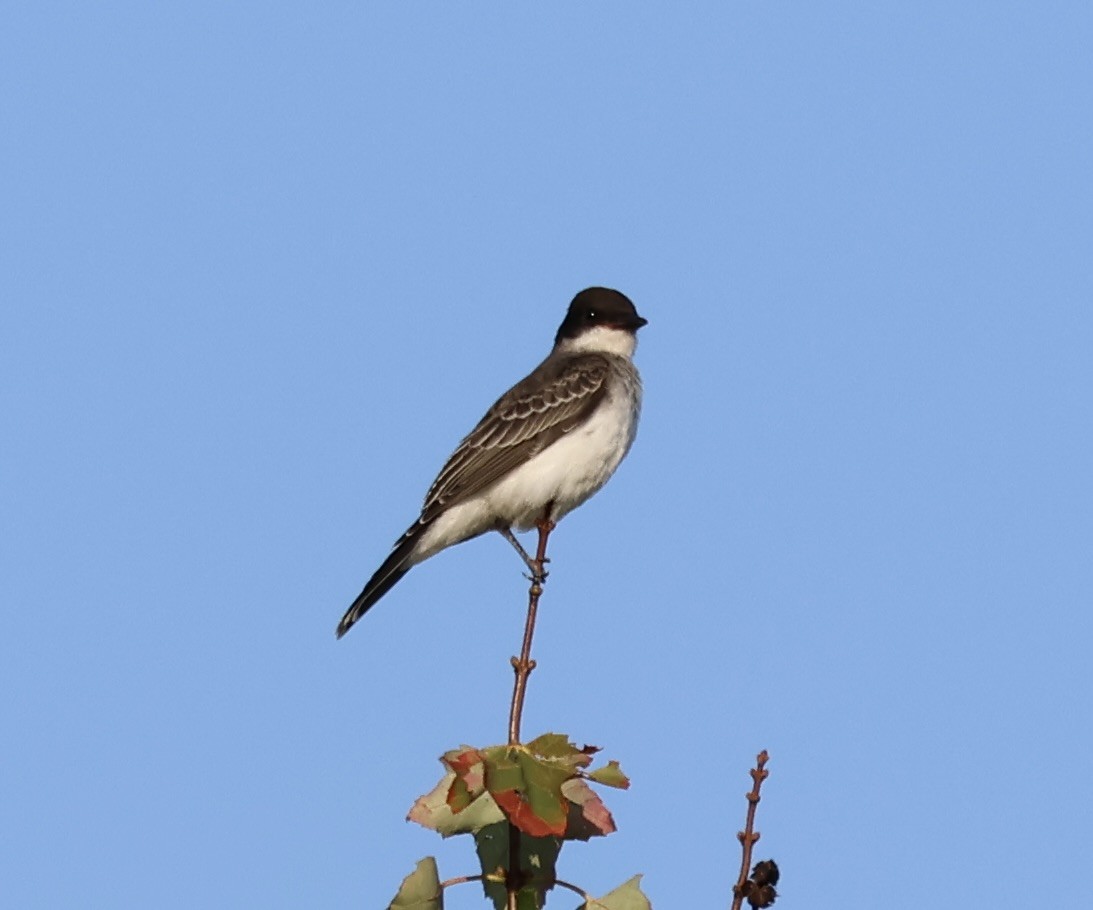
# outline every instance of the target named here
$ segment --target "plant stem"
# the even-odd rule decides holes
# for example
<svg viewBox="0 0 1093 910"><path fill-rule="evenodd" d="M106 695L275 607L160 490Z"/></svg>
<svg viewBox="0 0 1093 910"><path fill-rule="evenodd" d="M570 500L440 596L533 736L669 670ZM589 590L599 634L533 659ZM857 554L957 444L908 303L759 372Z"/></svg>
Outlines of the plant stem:
<svg viewBox="0 0 1093 910"><path fill-rule="evenodd" d="M550 518L552 504L548 504L537 525L539 536L535 559L530 562L531 576L527 613L520 657L511 659L515 677L508 726L508 745L513 746L520 744L520 729L528 679L536 664L530 656L539 599L546 577L545 567L547 542L554 525ZM524 874L520 866L521 832L510 820L508 824L509 862L506 880L508 910L517 910L518 894L524 884Z"/></svg>
<svg viewBox="0 0 1093 910"><path fill-rule="evenodd" d="M520 657L510 659L515 673L514 688L510 709L508 732L508 744L513 745L519 744L522 715L528 679L536 664L530 657L539 599L541 595L546 576L545 570L547 541L555 523L549 520L550 506L548 506L543 517L538 524L539 537L529 590L528 607Z"/></svg>
<svg viewBox="0 0 1093 910"><path fill-rule="evenodd" d="M740 910L746 893L745 886L748 881L753 847L760 837L760 833L754 830L754 822L757 806L760 800L760 790L762 783L770 773L764 769L770 755L764 750L757 755L756 767L749 771L753 781L753 789L745 795L748 802L745 830L737 833L743 848L740 874L733 889L734 897L730 910Z"/></svg>

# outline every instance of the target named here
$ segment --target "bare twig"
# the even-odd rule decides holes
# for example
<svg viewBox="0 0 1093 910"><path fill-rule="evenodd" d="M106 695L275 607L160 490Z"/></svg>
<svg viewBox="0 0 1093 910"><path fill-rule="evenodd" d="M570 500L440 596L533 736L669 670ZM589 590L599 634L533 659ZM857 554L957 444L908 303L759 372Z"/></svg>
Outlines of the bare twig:
<svg viewBox="0 0 1093 910"><path fill-rule="evenodd" d="M440 882L439 886L442 890L455 885L478 881L485 881L489 877L485 875L469 875L456 877Z"/></svg>
<svg viewBox="0 0 1093 910"><path fill-rule="evenodd" d="M508 725L508 745L513 746L520 745L520 729L528 680L537 663L530 657L539 600L546 578L545 566L548 561L546 554L548 539L555 525L550 516L553 504L548 504L536 526L539 534L535 558L529 556L508 528L497 528L517 550L531 572L527 612L520 656L511 658L515 678ZM507 895L507 910L517 910L518 894L525 888L559 886L580 895L586 904L593 899L579 886L560 879L542 880L520 868L521 832L510 820L508 826L509 863L503 880ZM499 880L494 874L460 876L440 883L441 890L454 885L477 881L486 882Z"/></svg>
<svg viewBox="0 0 1093 910"><path fill-rule="evenodd" d="M590 895L578 886L559 879L554 879L553 884L567 889L577 894L581 895L586 903L591 899Z"/></svg>
<svg viewBox="0 0 1093 910"><path fill-rule="evenodd" d="M510 709L508 733L508 743L513 746L519 743L522 714L528 679L536 665L530 656L539 599L541 595L546 576L545 570L547 541L555 524L549 519L550 505L537 525L539 533L538 545L535 558L532 562L532 571L527 613L520 657L513 657L511 661L515 675L514 689Z"/></svg>
<svg viewBox="0 0 1093 910"><path fill-rule="evenodd" d="M550 519L552 504L548 504L537 524L539 535L535 558L528 563L531 572L527 613L520 657L511 659L515 677L509 717L508 734L508 745L518 745L520 741L520 729L528 679L536 665L530 656L539 600L546 577L545 567L547 542L555 524ZM516 910L518 893L525 884L523 871L519 867L521 837L519 829L510 820L508 824L509 844L509 866L506 878L507 902L509 910ZM522 552L522 546L516 548Z"/></svg>
<svg viewBox="0 0 1093 910"><path fill-rule="evenodd" d="M441 890L460 884L476 882L498 881L492 875L478 874L453 877L438 884ZM580 887L567 881L555 878L545 883L551 887L556 886L564 888L581 896L586 903L592 899L589 894ZM541 883L531 880L525 884L533 885Z"/></svg>
<svg viewBox="0 0 1093 910"><path fill-rule="evenodd" d="M770 755L764 749L758 754L755 767L749 771L753 781L752 790L745 795L748 802L745 830L737 833L738 838L742 845L742 858L740 872L736 883L733 888L734 899L730 910L741 910L743 900L750 890L748 886L748 873L751 866L752 850L754 845L760 838L760 833L754 830L754 822L757 806L760 801L760 787L769 774L765 767Z"/></svg>

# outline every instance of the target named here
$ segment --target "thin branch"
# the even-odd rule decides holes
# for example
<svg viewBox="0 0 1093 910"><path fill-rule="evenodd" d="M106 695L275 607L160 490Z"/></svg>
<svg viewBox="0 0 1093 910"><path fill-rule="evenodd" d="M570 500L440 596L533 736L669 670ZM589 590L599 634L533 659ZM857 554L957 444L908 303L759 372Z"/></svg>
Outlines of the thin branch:
<svg viewBox="0 0 1093 910"><path fill-rule="evenodd" d="M454 877L439 883L439 886L442 890L455 885L473 882L486 882L490 881L501 882L498 878L492 875L479 874ZM556 878L545 883L549 886L559 886L569 890L583 897L586 902L592 899L588 893L580 887L567 881ZM525 883L530 885L539 884L536 880Z"/></svg>
<svg viewBox="0 0 1093 910"><path fill-rule="evenodd" d="M507 893L507 910L517 910L519 892L523 886L523 876L522 871L519 867L520 863L521 839L519 830L511 820L507 821L508 835L509 860L505 878L505 885Z"/></svg>
<svg viewBox="0 0 1093 910"><path fill-rule="evenodd" d="M739 876L733 888L734 899L730 910L741 910L744 898L750 891L748 877L754 844L760 839L760 833L754 830L754 821L757 807L760 800L760 790L763 782L770 773L764 768L769 758L767 751L763 750L758 754L755 767L749 771L753 781L753 789L745 795L748 802L745 830L737 833L738 838L742 845L742 858Z"/></svg>
<svg viewBox="0 0 1093 910"><path fill-rule="evenodd" d="M539 600L546 578L545 570L547 541L555 525L550 519L552 504L547 504L537 526L539 533L538 544L535 559L528 561L526 554L510 533L508 537L523 554L531 572L527 612L520 656L511 659L515 677L509 717L508 734L508 745L518 745L520 741L520 729L528 679L536 665L530 656ZM509 860L506 882L508 910L517 910L517 895L525 885L524 871L520 868L521 832L510 820L508 824Z"/></svg>
<svg viewBox="0 0 1093 910"><path fill-rule="evenodd" d="M587 904L592 899L591 896L580 887L565 881L558 879L554 879L553 884L567 889L581 896Z"/></svg>
<svg viewBox="0 0 1093 910"><path fill-rule="evenodd" d="M547 541L555 525L549 518L550 508L549 504L538 524L539 537L537 551L531 567L532 571L527 613L520 657L511 659L515 675L514 687L510 710L508 733L508 743L513 746L520 743L520 728L528 679L536 664L530 657L539 599L546 579L545 565Z"/></svg>
<svg viewBox="0 0 1093 910"><path fill-rule="evenodd" d="M455 885L478 881L486 881L489 877L482 874L477 875L459 876L440 882L439 886L442 890Z"/></svg>

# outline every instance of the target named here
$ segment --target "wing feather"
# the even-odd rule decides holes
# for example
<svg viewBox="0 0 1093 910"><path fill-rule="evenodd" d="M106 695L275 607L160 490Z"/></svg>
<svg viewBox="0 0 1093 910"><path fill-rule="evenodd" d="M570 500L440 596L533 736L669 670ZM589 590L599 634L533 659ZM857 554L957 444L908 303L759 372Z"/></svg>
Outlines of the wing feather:
<svg viewBox="0 0 1093 910"><path fill-rule="evenodd" d="M475 496L563 436L582 424L604 394L611 365L605 357L590 353L555 363L547 361L495 403L479 423L459 445L437 477L425 498L421 521L429 522L445 508Z"/></svg>

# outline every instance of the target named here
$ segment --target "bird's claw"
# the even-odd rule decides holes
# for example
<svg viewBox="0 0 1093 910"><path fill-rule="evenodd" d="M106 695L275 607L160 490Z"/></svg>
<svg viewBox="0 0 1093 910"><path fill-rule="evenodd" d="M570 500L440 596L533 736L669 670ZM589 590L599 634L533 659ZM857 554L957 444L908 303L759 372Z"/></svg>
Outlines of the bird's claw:
<svg viewBox="0 0 1093 910"><path fill-rule="evenodd" d="M537 584L544 584L549 574L549 573L544 570L540 572L535 570L536 569L530 567L530 573L523 573L523 577L530 582Z"/></svg>

